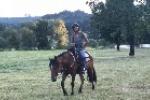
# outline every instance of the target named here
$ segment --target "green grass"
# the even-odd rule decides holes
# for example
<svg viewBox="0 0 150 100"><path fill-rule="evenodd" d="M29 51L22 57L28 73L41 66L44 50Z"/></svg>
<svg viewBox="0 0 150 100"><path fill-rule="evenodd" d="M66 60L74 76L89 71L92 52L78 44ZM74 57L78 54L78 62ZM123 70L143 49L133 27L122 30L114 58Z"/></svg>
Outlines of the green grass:
<svg viewBox="0 0 150 100"><path fill-rule="evenodd" d="M89 52L93 55L96 69L97 73L98 80L95 91L91 91L91 84L86 81L84 85L83 93L78 95L78 89L80 84L79 77L76 77L75 86L75 96L70 96L64 97L60 86L61 76L59 76L57 82L51 82L50 77L50 72L48 66L49 61L48 60L49 56L51 59L54 55L58 55L62 50L44 51L15 51L11 52L11 51L0 52L0 100L150 100L150 49L136 49L136 57L128 57L128 50L123 50L119 52L115 50L111 49L95 50L97 49L89 49ZM71 90L70 81L70 77L68 77L66 83L66 87L69 94Z"/></svg>

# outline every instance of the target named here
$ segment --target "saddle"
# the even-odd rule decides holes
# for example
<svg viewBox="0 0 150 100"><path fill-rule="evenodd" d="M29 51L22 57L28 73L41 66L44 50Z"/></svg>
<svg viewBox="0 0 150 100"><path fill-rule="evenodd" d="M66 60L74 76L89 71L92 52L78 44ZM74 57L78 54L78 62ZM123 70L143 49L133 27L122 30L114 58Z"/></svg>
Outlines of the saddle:
<svg viewBox="0 0 150 100"><path fill-rule="evenodd" d="M71 48L67 50L70 51L73 55L74 56L76 61L79 63L80 63L80 59L78 54L75 49L76 48ZM86 52L88 56L84 58L87 60L85 61L89 61L91 57L91 55L87 52Z"/></svg>

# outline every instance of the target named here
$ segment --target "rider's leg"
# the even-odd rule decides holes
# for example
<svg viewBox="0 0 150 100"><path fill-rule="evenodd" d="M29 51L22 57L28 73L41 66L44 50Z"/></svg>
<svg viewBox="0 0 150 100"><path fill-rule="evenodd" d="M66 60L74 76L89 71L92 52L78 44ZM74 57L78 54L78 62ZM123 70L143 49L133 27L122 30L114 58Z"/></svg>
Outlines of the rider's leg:
<svg viewBox="0 0 150 100"><path fill-rule="evenodd" d="M82 72L84 73L86 71L87 67L86 62L86 58L87 54L86 54L85 50L81 50L79 53L80 60L82 65L81 68L82 66Z"/></svg>
<svg viewBox="0 0 150 100"><path fill-rule="evenodd" d="M86 65L87 61L86 63L86 58L82 58L82 68L83 66L82 71L86 71L87 67L87 63Z"/></svg>

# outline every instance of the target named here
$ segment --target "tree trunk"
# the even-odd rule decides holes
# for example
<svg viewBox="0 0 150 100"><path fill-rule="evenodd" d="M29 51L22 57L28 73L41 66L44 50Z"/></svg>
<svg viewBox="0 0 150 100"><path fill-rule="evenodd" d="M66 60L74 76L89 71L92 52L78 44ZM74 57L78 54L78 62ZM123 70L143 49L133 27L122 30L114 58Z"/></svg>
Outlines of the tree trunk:
<svg viewBox="0 0 150 100"><path fill-rule="evenodd" d="M135 48L134 39L134 35L132 35L134 34L130 35L129 39L130 38L129 44L130 42L130 49L129 56L134 56L135 54Z"/></svg>
<svg viewBox="0 0 150 100"><path fill-rule="evenodd" d="M130 49L129 56L134 56L135 54L135 46L134 45L130 45Z"/></svg>
<svg viewBox="0 0 150 100"><path fill-rule="evenodd" d="M117 51L120 51L120 43L117 43Z"/></svg>
<svg viewBox="0 0 150 100"><path fill-rule="evenodd" d="M121 36L120 32L118 32L115 37L115 41L117 46L117 51L120 51L120 46L121 38L120 34Z"/></svg>

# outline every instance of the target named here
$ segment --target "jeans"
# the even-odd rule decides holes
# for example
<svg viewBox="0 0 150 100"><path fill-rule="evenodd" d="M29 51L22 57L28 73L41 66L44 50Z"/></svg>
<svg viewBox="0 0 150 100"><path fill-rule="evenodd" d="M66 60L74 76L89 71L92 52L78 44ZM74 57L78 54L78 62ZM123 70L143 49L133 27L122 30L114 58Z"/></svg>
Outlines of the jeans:
<svg viewBox="0 0 150 100"><path fill-rule="evenodd" d="M86 50L84 49L80 49L82 50L77 51L79 56L80 62L81 60L82 67L82 71L83 71L87 69L86 58L90 56L88 55Z"/></svg>

